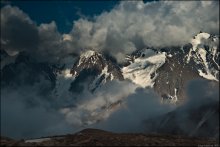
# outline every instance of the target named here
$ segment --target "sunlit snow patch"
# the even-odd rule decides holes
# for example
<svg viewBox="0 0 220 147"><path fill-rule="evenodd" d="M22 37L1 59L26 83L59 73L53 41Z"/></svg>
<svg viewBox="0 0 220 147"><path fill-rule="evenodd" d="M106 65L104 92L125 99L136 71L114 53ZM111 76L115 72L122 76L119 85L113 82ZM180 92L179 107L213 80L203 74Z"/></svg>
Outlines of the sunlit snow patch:
<svg viewBox="0 0 220 147"><path fill-rule="evenodd" d="M164 64L165 62L166 57L165 52L161 52L157 53L150 49L146 49L142 52L141 56L133 60L135 61L128 66L123 68L122 69L123 75L125 79L129 79L136 84L141 86L142 87L153 87L155 79L156 79L157 75L156 70Z"/></svg>

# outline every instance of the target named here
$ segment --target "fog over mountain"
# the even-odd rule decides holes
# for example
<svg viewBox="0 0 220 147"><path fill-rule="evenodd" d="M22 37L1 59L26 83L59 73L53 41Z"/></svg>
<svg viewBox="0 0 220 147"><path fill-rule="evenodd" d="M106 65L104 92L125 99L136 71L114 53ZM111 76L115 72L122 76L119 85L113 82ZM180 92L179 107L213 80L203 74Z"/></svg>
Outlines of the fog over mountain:
<svg viewBox="0 0 220 147"><path fill-rule="evenodd" d="M116 132L143 133L163 133L189 136L219 138L219 119L215 116L219 114L219 7L219 1L155 1L151 2L133 1L122 1L111 10L92 17L83 17L73 21L72 30L68 33L59 32L55 21L38 24L25 12L19 7L8 5L1 7L1 129L1 135L19 139L24 138L35 138L46 136L74 133L82 129L92 127Z"/></svg>

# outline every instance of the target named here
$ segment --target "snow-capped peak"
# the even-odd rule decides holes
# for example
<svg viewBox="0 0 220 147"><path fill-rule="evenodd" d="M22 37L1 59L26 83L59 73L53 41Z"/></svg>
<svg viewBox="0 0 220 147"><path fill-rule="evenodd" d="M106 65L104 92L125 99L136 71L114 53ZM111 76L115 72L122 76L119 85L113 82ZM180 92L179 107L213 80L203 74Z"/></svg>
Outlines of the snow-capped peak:
<svg viewBox="0 0 220 147"><path fill-rule="evenodd" d="M101 55L101 54L92 50L87 50L89 51L84 52L80 55L80 59L78 65L78 66L84 62L88 60L90 60L91 57L92 59L91 58L92 62L95 62L99 55L100 57Z"/></svg>

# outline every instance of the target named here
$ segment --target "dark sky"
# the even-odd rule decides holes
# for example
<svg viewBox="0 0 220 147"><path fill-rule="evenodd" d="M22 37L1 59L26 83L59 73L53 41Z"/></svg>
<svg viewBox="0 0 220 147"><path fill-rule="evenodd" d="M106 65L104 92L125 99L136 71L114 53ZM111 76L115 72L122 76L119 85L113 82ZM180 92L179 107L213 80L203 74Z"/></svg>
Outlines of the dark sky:
<svg viewBox="0 0 220 147"><path fill-rule="evenodd" d="M83 16L90 17L101 14L103 11L107 11L111 10L114 6L120 2L120 1L116 0L112 1L113 0L103 0L105 1L97 0L66 0L63 1L59 0L47 0L43 1L39 0L35 1L17 0L19 1L4 1L2 6L9 4L13 6L17 6L27 14L29 15L32 20L36 21L37 24L44 23L49 23L54 20L56 23L59 31L64 33L68 33L72 28L72 25L73 21L78 19Z"/></svg>
<svg viewBox="0 0 220 147"><path fill-rule="evenodd" d="M73 21L78 19L83 15L89 17L100 14L104 11L108 11L112 9L119 1L54 1L48 0L46 1L15 1L9 2L10 5L19 7L22 10L27 14L29 15L32 20L36 21L37 24L44 23L49 23L53 20L55 21L57 25L60 32L68 32L71 30ZM9 4L7 3L6 3L2 5Z"/></svg>

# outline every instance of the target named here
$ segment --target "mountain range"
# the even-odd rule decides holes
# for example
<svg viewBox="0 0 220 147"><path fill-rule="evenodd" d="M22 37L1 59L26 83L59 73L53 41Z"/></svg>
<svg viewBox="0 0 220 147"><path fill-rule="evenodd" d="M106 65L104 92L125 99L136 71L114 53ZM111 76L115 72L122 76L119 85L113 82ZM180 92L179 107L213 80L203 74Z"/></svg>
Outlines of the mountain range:
<svg viewBox="0 0 220 147"><path fill-rule="evenodd" d="M206 33L200 32L191 39L189 43L182 46L173 46L157 48L151 47L140 49L126 56L124 63L118 63L114 58L107 54L90 50L83 52L79 55L71 54L59 64L53 63L39 62L35 60L26 52L21 52L15 56L11 56L3 49L1 49L1 88L14 88L25 85L26 86L32 86L42 81L42 79L47 83L37 91L42 95L48 95L59 102L54 104L54 107L74 107L74 103L82 92L87 91L93 94L110 81L128 81L141 88L149 88L154 90L161 99L163 103L171 103L175 105L181 105L187 99L187 95L186 91L188 82L195 79L204 79L215 84L219 84L219 36ZM180 130L175 120L175 116L179 110L176 110L156 119L147 121L146 126L150 124L161 123L166 124L160 129L163 132L173 133L172 130ZM194 108L197 110L189 110L190 112L201 113L205 114L209 112L212 117L215 117L219 111L219 105L213 103L203 108ZM120 100L117 101L106 106L100 106L101 111L108 111L108 109L114 109L116 105L120 107ZM212 129L216 133L208 136L217 136L216 127L219 123L214 123L214 127ZM195 127L204 118L199 116L195 121ZM171 129L167 130L169 124L176 124ZM58 99L65 99L65 103L60 104ZM199 128L190 134L199 134ZM189 135L191 132L182 132L179 134ZM95 122L101 120L99 116Z"/></svg>

